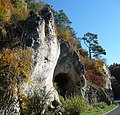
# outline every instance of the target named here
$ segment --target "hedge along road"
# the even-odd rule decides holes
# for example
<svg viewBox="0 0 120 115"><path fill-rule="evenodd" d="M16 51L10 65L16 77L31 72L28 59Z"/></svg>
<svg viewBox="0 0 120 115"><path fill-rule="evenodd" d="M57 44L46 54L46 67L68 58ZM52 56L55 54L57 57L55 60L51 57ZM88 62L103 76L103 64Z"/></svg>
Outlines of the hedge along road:
<svg viewBox="0 0 120 115"><path fill-rule="evenodd" d="M118 103L118 107L115 109L103 115L120 115L120 102L116 102Z"/></svg>

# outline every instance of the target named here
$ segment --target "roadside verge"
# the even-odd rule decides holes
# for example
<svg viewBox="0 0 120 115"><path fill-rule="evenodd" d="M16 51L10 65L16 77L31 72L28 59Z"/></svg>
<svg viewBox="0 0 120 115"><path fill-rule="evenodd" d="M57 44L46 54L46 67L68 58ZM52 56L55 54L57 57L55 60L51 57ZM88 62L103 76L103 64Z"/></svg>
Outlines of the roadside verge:
<svg viewBox="0 0 120 115"><path fill-rule="evenodd" d="M111 110L103 114L104 115L106 115L117 108L119 105L118 103L117 106Z"/></svg>

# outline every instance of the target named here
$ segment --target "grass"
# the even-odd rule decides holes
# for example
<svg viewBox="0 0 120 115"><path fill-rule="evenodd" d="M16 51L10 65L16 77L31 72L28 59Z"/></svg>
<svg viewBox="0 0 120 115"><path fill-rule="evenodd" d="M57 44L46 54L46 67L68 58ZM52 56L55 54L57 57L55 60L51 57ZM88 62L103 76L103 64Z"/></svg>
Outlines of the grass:
<svg viewBox="0 0 120 115"><path fill-rule="evenodd" d="M83 113L83 115L102 115L107 112L116 107L116 105L115 104L111 104L109 107L107 104L107 106L103 108L97 107L99 108L95 108L89 111Z"/></svg>
<svg viewBox="0 0 120 115"><path fill-rule="evenodd" d="M64 98L60 96L60 99L64 107L65 111L65 115L80 115L78 114L82 115L80 114L85 115L102 115L107 112L116 107L116 105L114 104L108 105L104 102L101 102L93 104L89 104L88 101L85 100L85 99L78 95L74 95L65 99Z"/></svg>

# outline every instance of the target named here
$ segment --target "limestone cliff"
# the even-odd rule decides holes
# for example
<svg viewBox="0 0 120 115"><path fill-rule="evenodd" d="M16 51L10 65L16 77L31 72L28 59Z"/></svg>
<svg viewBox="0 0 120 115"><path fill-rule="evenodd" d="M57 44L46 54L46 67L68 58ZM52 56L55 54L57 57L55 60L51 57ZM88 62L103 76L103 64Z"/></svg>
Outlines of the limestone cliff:
<svg viewBox="0 0 120 115"><path fill-rule="evenodd" d="M84 77L84 69L83 65L80 60L79 56L73 49L70 45L69 42L65 42L64 40L62 41L61 39L60 51L60 55L55 69L54 74L53 81L57 83L60 89L59 88L59 93L63 96L67 96L71 94L71 93L75 93L75 92L81 95L84 95L85 78Z"/></svg>
<svg viewBox="0 0 120 115"><path fill-rule="evenodd" d="M59 42L56 35L56 31L55 27L53 14L50 6L46 5L39 13L40 15L31 12L30 17L26 20L17 24L7 27L8 31L7 39L0 39L1 43L0 44L0 50L4 47L6 47L10 48L22 46L32 50L33 67L31 71L30 72L30 77L32 81L32 85L25 82L23 84L21 87L23 91L22 93L27 96L35 94L34 93L35 90L40 97L41 93L41 89L45 89L45 93L51 92L50 93L45 103L45 107L49 105L54 108L56 106L62 105L60 104L58 93L64 97L76 93L84 97L88 100L90 100L94 102L104 101L108 102L109 100L108 98L111 93L111 84L109 80L109 75L108 71L104 65L104 69L106 77L106 85L104 89L98 88L98 87L94 85L95 86L90 85L86 80L84 76L84 66L81 62L80 57L77 53L71 46L68 42L62 40ZM18 101L18 97L16 96L16 104L15 102L13 107L12 105L12 110L10 114L13 115L19 115L21 110L20 106L20 102ZM53 82L56 82L59 86L59 91L57 92L53 86ZM9 111L5 111L4 109L0 110L1 114L1 115ZM52 102L55 102L55 100L57 104L53 104ZM34 112L31 114L35 114Z"/></svg>
<svg viewBox="0 0 120 115"><path fill-rule="evenodd" d="M60 103L59 98L57 93L53 86L53 82L52 82L54 70L59 56L60 50L59 42L57 40L55 27L53 15L51 11L52 10L48 8L51 6L47 6L43 8L40 13L41 13L41 16L36 16L38 17L36 18L40 20L34 20L37 24L37 27L35 28L36 32L33 31L29 34L33 36L31 45L33 52L33 60L34 64L35 64L33 69L31 73L31 77L34 82L33 86L27 86L27 84L24 84L24 92L27 94L32 93L32 90L36 90L38 93L40 89L45 86L46 88L46 92L50 92L49 91L53 93L50 93L49 98L47 103L49 103L55 100L59 101Z"/></svg>
<svg viewBox="0 0 120 115"><path fill-rule="evenodd" d="M26 47L32 50L33 66L33 68L30 73L30 76L32 80L32 85L29 84L25 82L24 83L21 87L22 87L23 93L24 94L27 96L31 95L36 91L38 95L42 95L40 93L41 89L44 89L45 88L46 93L50 92L49 94L49 98L46 100L44 105L49 105L55 100L60 103L57 91L54 89L52 80L54 71L60 52L60 46L56 36L56 31L54 21L54 19L50 6L46 5L40 12L40 15L35 14L31 12L30 16L27 20L23 22L19 22L18 25L11 25L13 26L7 28L9 32L8 34L8 38L6 39L1 39L1 49L4 47L8 47L10 48L17 47L21 46ZM18 103L17 101L11 108L12 111L8 111L4 110L5 109L0 110L1 114L5 114L5 112L10 114L13 115L19 115L21 110L19 101ZM16 101L18 100L18 97L16 97ZM45 95L45 94L43 95L44 97Z"/></svg>
<svg viewBox="0 0 120 115"><path fill-rule="evenodd" d="M115 100L116 99L120 99L120 64L116 64L118 63L115 64L115 63L111 65L109 67L111 74L112 78L111 76L112 87L114 95Z"/></svg>
<svg viewBox="0 0 120 115"><path fill-rule="evenodd" d="M76 93L83 96L86 99L91 103L95 103L103 101L109 104L110 103L112 102L113 96L111 84L110 78L110 74L109 70L105 64L103 65L104 75L105 85L104 87L100 87L98 83L98 86L92 83L87 80L86 79L84 73L85 75L85 70L84 66L81 61L80 59L80 55L77 53L76 49L73 48L70 44L70 43L65 41L61 39L60 42L60 54L55 70L54 74L53 81L57 83L59 87L58 91L60 95L61 95L64 97L69 95L72 93Z"/></svg>
<svg viewBox="0 0 120 115"><path fill-rule="evenodd" d="M112 86L111 88L110 73L108 68L104 63L103 67L104 73L105 82L105 86L104 87L100 87L98 83L98 85L96 85L88 81L87 82L85 96L86 100L87 98L90 103L94 103L101 102L102 101L107 103L108 104L112 103L113 97Z"/></svg>

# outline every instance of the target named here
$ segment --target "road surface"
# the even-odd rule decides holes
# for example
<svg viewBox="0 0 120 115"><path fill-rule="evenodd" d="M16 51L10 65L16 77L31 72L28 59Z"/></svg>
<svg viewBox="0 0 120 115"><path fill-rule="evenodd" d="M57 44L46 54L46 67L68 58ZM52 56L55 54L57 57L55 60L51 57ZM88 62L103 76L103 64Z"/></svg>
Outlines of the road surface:
<svg viewBox="0 0 120 115"><path fill-rule="evenodd" d="M119 106L117 108L110 112L104 115L120 115L120 102L118 102Z"/></svg>

